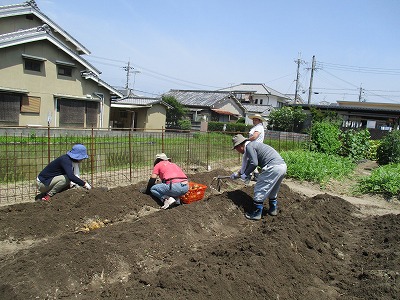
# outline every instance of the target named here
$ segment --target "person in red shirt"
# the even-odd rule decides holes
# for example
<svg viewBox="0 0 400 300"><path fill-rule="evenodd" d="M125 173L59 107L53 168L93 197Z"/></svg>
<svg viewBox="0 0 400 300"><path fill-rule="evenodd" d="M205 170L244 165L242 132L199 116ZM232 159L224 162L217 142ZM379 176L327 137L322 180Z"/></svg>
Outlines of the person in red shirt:
<svg viewBox="0 0 400 300"><path fill-rule="evenodd" d="M161 153L156 155L153 169L152 174L148 182L147 188L145 192L146 194L150 194L154 196L160 200L164 205L160 208L166 209L173 205L179 205L180 203L179 197L187 193L189 188L187 176L177 164L172 163L170 159L163 153ZM156 184L157 177L161 180L161 183Z"/></svg>

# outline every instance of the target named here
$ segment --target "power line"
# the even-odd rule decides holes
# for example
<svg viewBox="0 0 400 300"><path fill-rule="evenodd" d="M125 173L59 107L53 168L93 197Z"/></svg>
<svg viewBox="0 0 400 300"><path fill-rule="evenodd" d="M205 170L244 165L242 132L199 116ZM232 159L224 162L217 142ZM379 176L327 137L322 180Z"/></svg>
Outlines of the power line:
<svg viewBox="0 0 400 300"><path fill-rule="evenodd" d="M200 86L219 89L222 87L217 87L215 86L198 83L190 81L189 81L175 77L160 73L144 67L137 64L131 64L134 68L138 68L146 71L150 73L146 75L155 74L162 77L151 76L159 80L163 80L171 82L171 80L174 80L175 84L177 82L182 82L196 86ZM125 64L127 63L119 60L105 58L91 55L91 57L99 59L101 59L109 61L117 62ZM107 64L111 66L122 67L122 66L113 65L111 64ZM165 78L167 79L162 79Z"/></svg>
<svg viewBox="0 0 400 300"><path fill-rule="evenodd" d="M322 62L318 61L317 66L322 69L328 69L345 71L363 73L377 74L388 75L400 75L400 69L388 69L384 68L368 67L353 66L347 65L338 64Z"/></svg>

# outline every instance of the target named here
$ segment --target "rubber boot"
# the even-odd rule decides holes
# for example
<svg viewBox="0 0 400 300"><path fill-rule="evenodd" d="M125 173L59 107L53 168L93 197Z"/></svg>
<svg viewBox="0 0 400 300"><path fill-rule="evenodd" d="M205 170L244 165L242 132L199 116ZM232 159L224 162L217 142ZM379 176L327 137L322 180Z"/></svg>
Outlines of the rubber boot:
<svg viewBox="0 0 400 300"><path fill-rule="evenodd" d="M263 204L255 204L255 210L251 212L247 212L245 215L246 218L250 220L260 220L262 216L263 206Z"/></svg>
<svg viewBox="0 0 400 300"><path fill-rule="evenodd" d="M270 199L269 202L269 207L268 214L272 216L277 216L278 212L277 204L277 200L275 199Z"/></svg>

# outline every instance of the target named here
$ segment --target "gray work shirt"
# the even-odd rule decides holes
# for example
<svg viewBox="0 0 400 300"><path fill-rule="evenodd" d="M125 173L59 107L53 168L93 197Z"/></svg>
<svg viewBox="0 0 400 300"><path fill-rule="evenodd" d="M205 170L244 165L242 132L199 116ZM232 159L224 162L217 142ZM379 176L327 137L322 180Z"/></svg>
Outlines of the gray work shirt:
<svg viewBox="0 0 400 300"><path fill-rule="evenodd" d="M262 143L250 142L246 142L245 147L245 152L248 158L248 161L244 173L248 176L258 167L263 168L267 166L280 165L285 164L284 160L276 150L272 147L266 144Z"/></svg>

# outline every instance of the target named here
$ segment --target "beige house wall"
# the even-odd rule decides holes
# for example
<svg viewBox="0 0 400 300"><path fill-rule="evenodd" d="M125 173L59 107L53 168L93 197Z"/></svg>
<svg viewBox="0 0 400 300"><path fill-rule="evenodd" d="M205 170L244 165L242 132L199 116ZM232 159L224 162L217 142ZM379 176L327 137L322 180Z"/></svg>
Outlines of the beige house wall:
<svg viewBox="0 0 400 300"><path fill-rule="evenodd" d="M145 127L146 131L151 131L155 129L159 129L163 127L165 128L166 114L166 107L162 105L157 104L148 109L147 114L147 119L145 123ZM146 113L142 115L146 116Z"/></svg>
<svg viewBox="0 0 400 300"><path fill-rule="evenodd" d="M0 18L0 34L3 34L13 32L20 30L30 29L30 28L39 26L44 25L42 21L35 17L31 20L27 19L25 15L21 15L19 16L15 16L4 18Z"/></svg>
<svg viewBox="0 0 400 300"><path fill-rule="evenodd" d="M236 103L233 103L232 100L228 99L224 99L224 100L216 105L215 106L214 108L219 109L230 112L234 114L241 115L243 115L243 112Z"/></svg>
<svg viewBox="0 0 400 300"><path fill-rule="evenodd" d="M95 100L100 103L100 111L103 107L103 128L107 128L109 123L110 99L110 91L91 79L85 79L81 77L81 71L85 70L85 67L81 65L64 52L48 41L41 41L0 49L0 86L4 88L19 90L28 90L28 96L40 97L41 101L40 110L40 115L21 113L19 123L20 126L32 125L47 126L48 115L51 115L51 126L59 126L58 122L59 118L56 112L56 95L68 95L70 99L86 101ZM24 70L24 63L23 54L42 58L46 59L43 63L41 72L27 71ZM75 64L71 77L57 75L57 66L56 61L66 62ZM94 93L100 93L104 95L104 100L103 102ZM99 115L98 125L100 128L100 113Z"/></svg>

